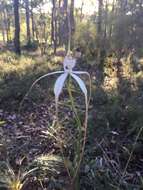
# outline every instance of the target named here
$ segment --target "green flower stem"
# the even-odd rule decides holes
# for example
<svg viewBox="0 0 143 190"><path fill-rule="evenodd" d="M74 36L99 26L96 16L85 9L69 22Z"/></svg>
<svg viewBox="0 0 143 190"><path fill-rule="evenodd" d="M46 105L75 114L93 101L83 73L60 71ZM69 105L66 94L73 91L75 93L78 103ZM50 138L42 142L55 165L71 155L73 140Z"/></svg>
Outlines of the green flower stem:
<svg viewBox="0 0 143 190"><path fill-rule="evenodd" d="M75 167L75 171L78 166L79 168L78 164L79 166L81 152L82 146L81 148L82 141L81 143L82 139L82 125L80 120L75 106L74 99L72 95L71 86L71 77L69 77L68 90L69 95L71 103L72 109L74 113L76 122L77 124L78 132L79 132L77 141L75 154L78 156L77 161L77 166ZM76 179L74 176L73 184L74 182L75 188L74 190L79 190L79 176L77 172L76 177ZM72 175L75 176L74 174Z"/></svg>
<svg viewBox="0 0 143 190"><path fill-rule="evenodd" d="M82 125L80 120L75 106L74 99L72 95L71 86L70 87L71 81L71 76L69 79L68 87L68 91L72 107L73 113L74 111L75 118L77 125L77 126L79 133L77 143L77 149L76 152L77 150L78 160L80 157L81 146L82 132Z"/></svg>
<svg viewBox="0 0 143 190"><path fill-rule="evenodd" d="M74 97L73 99L70 83L71 85L71 77L69 77L68 91L71 103L73 112L74 112L76 121L77 123L78 128L80 128L80 130L82 126L81 123L80 119L79 119L78 115L74 102Z"/></svg>

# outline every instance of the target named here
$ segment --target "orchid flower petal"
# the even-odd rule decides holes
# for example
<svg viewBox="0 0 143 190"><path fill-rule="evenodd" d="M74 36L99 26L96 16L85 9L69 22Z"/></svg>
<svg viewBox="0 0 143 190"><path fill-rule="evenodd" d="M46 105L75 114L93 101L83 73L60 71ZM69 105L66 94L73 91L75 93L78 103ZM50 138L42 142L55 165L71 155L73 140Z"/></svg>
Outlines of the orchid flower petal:
<svg viewBox="0 0 143 190"><path fill-rule="evenodd" d="M41 80L46 77L49 76L56 74L61 74L65 72L63 71L58 71L54 72L48 73L38 78L32 85L30 89L33 88L34 85Z"/></svg>
<svg viewBox="0 0 143 190"><path fill-rule="evenodd" d="M64 83L68 75L68 73L63 73L65 74L60 75L56 81L54 88L54 92L56 100L58 100L60 94L64 85Z"/></svg>
<svg viewBox="0 0 143 190"><path fill-rule="evenodd" d="M49 76L56 74L60 74L64 72L65 71L55 71L57 72L48 73L40 77L36 80L35 81L30 88L28 92L29 95L29 93L35 85L36 84L41 80L46 77Z"/></svg>
<svg viewBox="0 0 143 190"><path fill-rule="evenodd" d="M58 102L59 96L62 91L65 81L68 75L67 71L66 73L63 74L59 76L57 80L56 81L54 88L55 99L56 107L56 114L58 120Z"/></svg>
<svg viewBox="0 0 143 190"><path fill-rule="evenodd" d="M72 71L72 73L78 75L82 75L83 74L88 76L89 80L89 92L88 105L90 103L91 95L91 88L92 84L91 77L89 73L84 71Z"/></svg>
<svg viewBox="0 0 143 190"><path fill-rule="evenodd" d="M34 82L31 86L30 88L22 100L20 104L19 110L19 112L21 108L24 101L26 97L28 97L29 94L35 85L41 80L46 77L56 74L61 74L65 72L63 71L56 71L54 72L48 73L40 77L36 80Z"/></svg>
<svg viewBox="0 0 143 190"><path fill-rule="evenodd" d="M71 73L76 74L84 74L89 75L89 73L84 71L74 71Z"/></svg>
<svg viewBox="0 0 143 190"><path fill-rule="evenodd" d="M76 81L84 94L86 99L87 99L87 90L85 85L82 79L81 79L76 75L71 73L71 75Z"/></svg>

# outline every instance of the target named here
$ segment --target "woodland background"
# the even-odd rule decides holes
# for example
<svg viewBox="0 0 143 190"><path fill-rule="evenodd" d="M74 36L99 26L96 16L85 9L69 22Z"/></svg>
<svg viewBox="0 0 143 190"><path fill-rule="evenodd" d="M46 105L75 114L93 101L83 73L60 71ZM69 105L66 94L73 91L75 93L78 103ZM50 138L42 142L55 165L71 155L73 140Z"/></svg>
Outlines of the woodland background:
<svg viewBox="0 0 143 190"><path fill-rule="evenodd" d="M89 108L88 133L84 158L80 169L79 180L80 185L79 189L86 190L100 190L104 189L108 190L143 190L143 79L143 0L81 0L79 6L76 6L76 0L0 0L0 164L0 180L3 187L3 178L5 177L4 181L10 183L12 176L16 178L20 170L20 176L29 171L33 166L40 167L42 172L34 172L26 178L26 182L22 189L27 190L37 190L41 189L56 190L69 190L69 184L68 178L60 158L60 153L57 141L47 135L46 131L52 124L52 122L55 118L55 107L53 89L55 77L45 79L37 84L30 94L24 101L19 112L20 103L33 82L39 77L49 72L62 69L62 62L68 48L69 36L69 21L71 29L71 48L74 56L78 55L76 68L83 71L87 71L91 74L92 82L92 95ZM75 136L75 121L71 110L66 89L62 94L60 107L61 111L60 115L66 128L61 127L56 129L56 136L63 139L64 145L64 151L71 161L74 154L73 144ZM83 118L84 106L78 90L74 87L73 91L77 91L75 99L78 105L77 109L80 114L81 121ZM4 163L9 166L11 173L5 170ZM11 189L7 184L4 188L0 187L0 189ZM10 190L22 190L14 188Z"/></svg>

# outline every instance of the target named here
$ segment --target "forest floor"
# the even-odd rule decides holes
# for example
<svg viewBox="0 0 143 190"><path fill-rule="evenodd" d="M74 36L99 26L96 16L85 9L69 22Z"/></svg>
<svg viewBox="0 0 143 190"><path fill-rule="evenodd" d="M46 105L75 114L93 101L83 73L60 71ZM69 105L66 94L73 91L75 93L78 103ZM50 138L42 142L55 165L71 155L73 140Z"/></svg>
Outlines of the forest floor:
<svg viewBox="0 0 143 190"><path fill-rule="evenodd" d="M139 190L143 188L143 130L143 116L143 82L142 84L143 73L141 69L137 72L134 71L130 64L126 62L116 63L112 60L106 60L103 70L99 73L97 69L94 65L83 65L84 70L88 70L92 76L92 95L89 112L88 135L84 157L80 173L80 182L82 190L101 190L106 188L106 190L118 189L122 190L126 189ZM57 156L60 154L59 143L47 133L48 129L54 125L55 117L55 106L53 93L42 89L38 85L36 89L42 96L41 102L30 98L25 100L21 110L15 109L15 100L7 99L5 104L7 107L2 106L0 110L0 161L8 161L16 174L19 169L22 171L28 168L32 161L42 156ZM63 166L57 169L61 172L56 172L53 165L50 174L43 174L44 180L40 177L34 178L30 178L28 186L25 186L25 190L54 189L69 190L69 184L67 175ZM56 129L55 134L64 140L64 153L72 157L72 138L68 138L74 136L74 128L71 117L73 113L69 111L69 104L66 92L63 92L62 99L60 106L61 111L60 115L63 125ZM83 112L82 104L80 108ZM54 66L55 69L60 66ZM51 83L54 83L52 78ZM14 109L9 107L14 106Z"/></svg>

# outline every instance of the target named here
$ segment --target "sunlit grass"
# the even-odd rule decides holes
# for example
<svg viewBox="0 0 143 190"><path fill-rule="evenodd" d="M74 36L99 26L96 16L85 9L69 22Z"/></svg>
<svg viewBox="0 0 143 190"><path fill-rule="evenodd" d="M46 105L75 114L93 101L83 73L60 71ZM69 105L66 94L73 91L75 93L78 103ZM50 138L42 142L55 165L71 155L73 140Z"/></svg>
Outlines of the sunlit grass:
<svg viewBox="0 0 143 190"><path fill-rule="evenodd" d="M57 58L53 59L50 59L45 56L35 55L25 54L20 57L11 52L7 51L0 54L0 86L1 84L0 93L0 101L4 99L10 98L20 100L26 93L30 86L36 78L46 73L51 70L55 70L59 65L57 62Z"/></svg>

